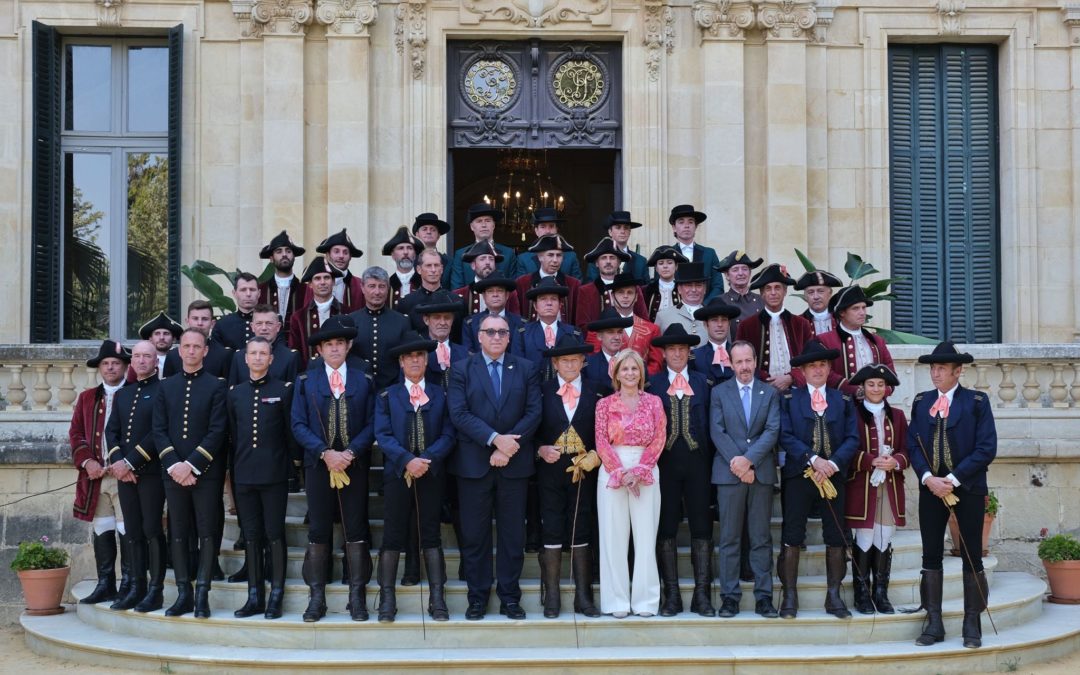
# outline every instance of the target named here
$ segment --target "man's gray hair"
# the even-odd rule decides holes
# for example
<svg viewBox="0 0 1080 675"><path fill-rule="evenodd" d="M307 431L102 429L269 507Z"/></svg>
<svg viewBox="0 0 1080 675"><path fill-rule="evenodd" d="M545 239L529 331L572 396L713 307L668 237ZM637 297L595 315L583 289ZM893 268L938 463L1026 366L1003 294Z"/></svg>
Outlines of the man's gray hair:
<svg viewBox="0 0 1080 675"><path fill-rule="evenodd" d="M371 266L363 271L360 281L365 282L370 279L378 280L385 283L389 283L389 276L387 271L381 267L377 266Z"/></svg>

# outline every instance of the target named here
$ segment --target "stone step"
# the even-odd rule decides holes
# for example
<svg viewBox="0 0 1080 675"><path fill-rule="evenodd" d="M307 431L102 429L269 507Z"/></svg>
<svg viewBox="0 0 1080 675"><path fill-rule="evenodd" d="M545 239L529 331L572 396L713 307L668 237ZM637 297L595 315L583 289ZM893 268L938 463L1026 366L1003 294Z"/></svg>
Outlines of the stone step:
<svg viewBox="0 0 1080 675"><path fill-rule="evenodd" d="M302 624L294 613L275 621L211 617L207 620L175 619L88 607L53 617L20 617L28 646L37 654L89 664L159 672L241 672L268 669L302 674L344 669L383 672L401 670L464 674L494 668L533 672L602 673L617 671L668 673L734 672L774 675L780 667L796 667L800 673L863 674L879 668L901 671L925 670L931 659L934 672L996 672L1009 663L1030 663L1062 657L1080 648L1080 607L1042 604L1043 581L1022 573L1000 573L990 603L1000 633L995 635L984 616L983 649L963 649L958 636L963 603L951 600L943 606L948 640L932 647L916 648L911 641L921 628L922 614L862 617L840 622L820 611L804 610L796 621L768 620L749 614L732 619L670 618L588 619L565 616L550 621L539 618L516 622L494 615L479 623L457 619L437 624L403 612L394 624L356 623L332 615L315 624Z"/></svg>
<svg viewBox="0 0 1080 675"><path fill-rule="evenodd" d="M897 605L918 604L920 575L918 569L894 570L890 583L890 599ZM211 606L230 613L246 601L247 583L213 582L211 594ZM798 583L800 606L812 609L823 607L826 588L825 575L801 576ZM287 578L286 584L285 610L292 612L302 612L307 605L308 589L300 578ZM961 564L959 559L946 559L943 598L952 599L962 598ZM463 615L468 604L466 583L452 578L446 585L446 600L451 613L457 616ZM347 601L348 587L340 583L339 577L326 586L327 601L330 611L344 613ZM540 612L539 579L521 579L522 597L521 603L527 612ZM400 606L412 601L414 610L419 612L421 592L426 603L428 589L426 583L420 586L396 586ZM744 611L752 612L754 606L753 583L745 582L740 585L743 591L741 605ZM563 576L561 587L563 607L572 607L573 586L569 576ZM680 579L680 588L685 607L688 608L693 586L692 578L685 576ZM174 577L167 573L165 583L167 606L175 597ZM853 604L850 571L846 577L842 592L846 603ZM368 605L375 606L378 585L374 579L367 585ZM989 557L984 560L989 582L993 587L993 572L997 565L997 558ZM498 612L498 601L493 590L490 597L489 612ZM720 606L719 587L713 583L713 605ZM774 602L778 604L780 590L779 581L774 578ZM599 600L599 583L594 583L595 597ZM685 575L690 572L689 568L681 570Z"/></svg>
<svg viewBox="0 0 1080 675"><path fill-rule="evenodd" d="M916 568L921 565L921 544L919 532L912 530L901 530L895 534L893 542L893 569ZM800 554L800 575L820 575L825 573L824 544L810 545ZM221 565L226 574L232 574L242 566L245 558L245 552L232 549L232 541L224 539L221 554ZM300 579L305 547L295 546L289 548L287 576ZM522 578L539 578L539 567L536 553L526 553ZM461 552L455 548L444 549L448 574L456 576ZM690 548L682 545L679 549L679 569L689 574L691 569ZM564 551L562 562L563 576L570 577L570 554ZM335 551L334 574L340 578L342 554L340 548ZM713 564L714 571L720 570L714 545ZM399 564L399 576L404 570L404 554ZM774 559L780 547L774 544ZM378 556L375 550L372 557Z"/></svg>

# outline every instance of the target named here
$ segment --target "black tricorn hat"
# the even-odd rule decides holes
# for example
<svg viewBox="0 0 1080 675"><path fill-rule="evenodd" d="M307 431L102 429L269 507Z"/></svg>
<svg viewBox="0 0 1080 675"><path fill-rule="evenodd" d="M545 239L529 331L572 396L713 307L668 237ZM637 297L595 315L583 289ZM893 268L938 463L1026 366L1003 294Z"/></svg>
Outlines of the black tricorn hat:
<svg viewBox="0 0 1080 675"><path fill-rule="evenodd" d="M736 319L740 314L742 310L725 302L717 295L705 305L695 311L693 315L695 319L703 321L716 316L723 316L729 319Z"/></svg>
<svg viewBox="0 0 1080 675"><path fill-rule="evenodd" d="M414 311L420 314L464 313L465 309L465 305L460 297L448 291L440 291L433 294L424 302L415 307Z"/></svg>
<svg viewBox="0 0 1080 675"><path fill-rule="evenodd" d="M802 353L790 359L790 366L793 368L820 361L831 361L840 357L841 353L839 350L831 349L826 349L819 340L815 338L808 341L803 348Z"/></svg>
<svg viewBox="0 0 1080 675"><path fill-rule="evenodd" d="M790 286L795 284L795 281L788 275L786 267L778 263L774 263L767 266L755 275L751 281L750 287L753 291L759 289L770 283L779 283Z"/></svg>
<svg viewBox="0 0 1080 675"><path fill-rule="evenodd" d="M584 259L588 262L595 262L601 255L608 254L614 255L623 262L629 262L633 257L627 252L617 249L612 239L604 236L592 250L585 254Z"/></svg>
<svg viewBox="0 0 1080 675"><path fill-rule="evenodd" d="M652 346L661 347L677 345L697 346L700 342L700 336L689 334L681 323L673 323L664 331L663 335L653 338L651 341Z"/></svg>
<svg viewBox="0 0 1080 675"><path fill-rule="evenodd" d="M344 227L341 231L330 236L323 240L316 248L317 253L328 253L333 246L340 245L348 247L353 258L358 258L362 256L363 252L355 246L349 237Z"/></svg>
<svg viewBox="0 0 1080 675"><path fill-rule="evenodd" d="M613 291L622 288L633 286L638 286L643 285L645 281L635 276L630 272L622 272L615 275L612 282L606 288Z"/></svg>
<svg viewBox="0 0 1080 675"><path fill-rule="evenodd" d="M578 338L569 334L565 334L559 337L555 345L551 348L542 350L542 356L546 358L554 358L562 356L577 355L588 355L594 353L594 346L583 342Z"/></svg>
<svg viewBox="0 0 1080 675"><path fill-rule="evenodd" d="M111 340L104 340L100 346L97 356L86 361L86 366L96 368L106 358L115 358L119 359L125 363L130 363L131 357L130 353L121 343Z"/></svg>
<svg viewBox="0 0 1080 675"><path fill-rule="evenodd" d="M887 366L883 364L870 364L860 369L848 382L851 385L862 385L866 380L873 379L883 379L887 385L894 387L899 386L899 380L895 373Z"/></svg>
<svg viewBox="0 0 1080 675"><path fill-rule="evenodd" d="M687 262L678 264L674 278L674 283L708 282L703 263Z"/></svg>
<svg viewBox="0 0 1080 675"><path fill-rule="evenodd" d="M647 266L652 267L656 265L659 260L672 260L678 264L690 262L676 247L669 245L661 245L654 250L647 262Z"/></svg>
<svg viewBox="0 0 1080 675"><path fill-rule="evenodd" d="M634 316L624 317L619 314L617 310L609 307L603 310L598 319L588 324L586 327L589 331L598 332L613 329L624 329L634 325Z"/></svg>
<svg viewBox="0 0 1080 675"><path fill-rule="evenodd" d="M346 315L332 315L325 321L317 332L311 334L308 339L308 345L316 345L328 340L339 338L348 340L352 340L356 337L358 332L353 319Z"/></svg>
<svg viewBox="0 0 1080 675"><path fill-rule="evenodd" d="M475 219L482 216L491 216L497 224L503 217L503 212L494 208L489 203L481 202L470 206L467 212L467 220L470 224Z"/></svg>
<svg viewBox="0 0 1080 675"><path fill-rule="evenodd" d="M474 281L470 287L474 292L480 293L489 288L503 288L509 292L517 290L516 281L504 275L496 268L488 277Z"/></svg>
<svg viewBox="0 0 1080 675"><path fill-rule="evenodd" d="M866 297L862 287L857 285L853 285L845 287L830 298L829 303L829 309L834 315L838 315L844 310L858 303L865 303L867 307L872 306L874 303Z"/></svg>
<svg viewBox="0 0 1080 675"><path fill-rule="evenodd" d="M465 251L462 257L463 262L470 263L478 257L482 255L493 255L497 264L503 261L503 255L497 251L492 241L488 239L484 239L476 242Z"/></svg>
<svg viewBox="0 0 1080 675"><path fill-rule="evenodd" d="M763 258L759 258L755 260L750 258L746 252L742 250L734 250L730 254L720 261L716 268L719 272L726 272L732 267L737 264L742 264L746 265L751 269L755 269L763 263Z"/></svg>
<svg viewBox="0 0 1080 675"><path fill-rule="evenodd" d="M794 286L795 290L804 290L812 286L825 286L833 288L838 288L844 286L843 282L836 276L824 270L816 270L804 274L797 280Z"/></svg>
<svg viewBox="0 0 1080 675"><path fill-rule="evenodd" d="M273 251L280 247L287 247L291 249L295 257L301 256L305 253L306 249L292 242L286 230L282 230L279 234L272 238L270 242L260 250L259 257L262 259L268 259L272 258Z"/></svg>
<svg viewBox="0 0 1080 675"><path fill-rule="evenodd" d="M526 291L526 299L531 301L542 295L556 294L560 297L566 297L569 292L569 288L559 283L553 275L542 279L533 287Z"/></svg>
<svg viewBox="0 0 1080 675"><path fill-rule="evenodd" d="M154 332L159 329L166 329L170 331L175 339L178 339L183 331L183 328L163 311L152 319L141 325L138 332L141 339L148 340Z"/></svg>
<svg viewBox="0 0 1080 675"><path fill-rule="evenodd" d="M565 252L574 251L574 247L564 238L560 235L554 234L552 235L546 235L541 237L527 249L529 252L538 253L554 250L564 251Z"/></svg>
<svg viewBox="0 0 1080 675"><path fill-rule="evenodd" d="M918 357L918 362L925 364L933 364L937 363L948 364L955 364L959 365L973 363L974 357L969 353L960 353L953 342L946 340L938 344L931 354L925 355Z"/></svg>
<svg viewBox="0 0 1080 675"><path fill-rule="evenodd" d="M339 278L344 276L343 272L330 263L325 257L317 257L310 263L305 271L301 281L306 283L311 282L315 275L322 273L330 274L334 278Z"/></svg>
<svg viewBox="0 0 1080 675"><path fill-rule="evenodd" d="M450 232L450 225L445 221L439 219L437 215L433 213L426 212L418 215L415 219L411 229L412 233L416 234L419 228L424 225L433 225L437 228L440 235L444 235Z"/></svg>
<svg viewBox="0 0 1080 675"><path fill-rule="evenodd" d="M435 350L438 343L433 340L424 339L416 331L408 331L402 337L400 342L388 350L388 357L396 359L403 355L415 352L431 352Z"/></svg>
<svg viewBox="0 0 1080 675"><path fill-rule="evenodd" d="M423 242L411 235L407 227L403 226L398 229L393 237L384 244L381 251L382 255L387 256L391 255L396 247L401 244L408 244L412 245L415 253L418 253L425 248Z"/></svg>
<svg viewBox="0 0 1080 675"><path fill-rule="evenodd" d="M695 209L692 205L685 204L673 207L669 216L669 224L674 225L675 221L680 217L688 216L693 217L698 224L704 222L707 218L706 214Z"/></svg>
<svg viewBox="0 0 1080 675"><path fill-rule="evenodd" d="M632 229L641 228L643 223L632 221L630 211L614 211L608 216L607 228L617 224L627 225Z"/></svg>
<svg viewBox="0 0 1080 675"><path fill-rule="evenodd" d="M559 225L565 222L564 218L560 217L558 212L555 208L547 207L542 207L535 210L532 217L533 227L545 223L552 223Z"/></svg>

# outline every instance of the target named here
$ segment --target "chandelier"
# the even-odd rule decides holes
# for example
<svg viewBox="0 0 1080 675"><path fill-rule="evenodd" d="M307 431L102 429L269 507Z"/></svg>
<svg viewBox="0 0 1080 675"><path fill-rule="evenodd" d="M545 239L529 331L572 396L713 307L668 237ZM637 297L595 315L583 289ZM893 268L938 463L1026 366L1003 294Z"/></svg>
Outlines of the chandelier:
<svg viewBox="0 0 1080 675"><path fill-rule="evenodd" d="M544 207L555 208L561 215L565 208L565 200L555 187L548 172L547 150L533 151L522 149L506 149L498 151L497 172L493 180L492 193L484 195L484 202L504 212L504 222L507 229L524 245L533 239L533 214L536 209Z"/></svg>

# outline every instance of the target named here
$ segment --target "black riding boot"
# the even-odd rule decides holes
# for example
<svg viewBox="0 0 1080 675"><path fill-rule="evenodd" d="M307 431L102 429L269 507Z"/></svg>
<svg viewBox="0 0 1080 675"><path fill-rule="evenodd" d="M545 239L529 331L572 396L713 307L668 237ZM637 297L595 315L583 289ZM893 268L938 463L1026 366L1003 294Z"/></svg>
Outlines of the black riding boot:
<svg viewBox="0 0 1080 675"><path fill-rule="evenodd" d="M97 576L97 584L90 594L80 600L80 604L96 604L102 602L114 600L117 594L115 567L117 552L117 546L115 530L110 530L99 535L95 533L93 537L93 546Z"/></svg>
<svg viewBox="0 0 1080 675"><path fill-rule="evenodd" d="M271 586L264 615L265 619L276 619L282 617L282 608L285 585L287 558L287 549L284 540L277 539L268 542L264 560L269 564Z"/></svg>
<svg viewBox="0 0 1080 675"><path fill-rule="evenodd" d="M712 542L707 539L693 539L691 543L691 558L694 576L694 588L690 607L691 611L705 617L712 617L717 614L711 602L711 570Z"/></svg>
<svg viewBox="0 0 1080 675"><path fill-rule="evenodd" d="M545 618L557 618L561 610L560 581L561 573L561 562L562 552L561 548L554 548L542 547L537 555L540 567L541 593L541 601Z"/></svg>
<svg viewBox="0 0 1080 675"><path fill-rule="evenodd" d="M122 573L127 576L127 593L120 593L126 582L121 583L117 593L117 600L111 605L110 609L119 610L133 609L145 595L147 590L147 541L141 538L136 539L130 535L125 535L122 540L121 565Z"/></svg>
<svg viewBox="0 0 1080 675"><path fill-rule="evenodd" d="M964 600L964 615L962 627L963 646L967 648L981 648L981 614L986 608L986 601L988 597L988 588L986 580L985 571L975 572L964 571L963 576Z"/></svg>
<svg viewBox="0 0 1080 675"><path fill-rule="evenodd" d="M417 525L411 518L408 530L408 537L405 550L404 564L404 568L401 580L401 586L413 586L419 584L421 580L420 558L418 537L416 529Z"/></svg>
<svg viewBox="0 0 1080 675"><path fill-rule="evenodd" d="M854 600L855 610L861 614L873 614L875 610L872 594L870 578L872 561L877 550L873 545L869 551L864 551L856 544L852 549L852 567Z"/></svg>
<svg viewBox="0 0 1080 675"><path fill-rule="evenodd" d="M327 609L325 594L325 588L328 576L328 560L330 556L330 545L309 543L305 555L302 572L304 581L309 587L309 603L302 617L304 622L316 622L325 616Z"/></svg>
<svg viewBox="0 0 1080 675"><path fill-rule="evenodd" d="M173 561L173 567L175 583L178 592L176 600L165 612L167 617L180 616L191 612L194 608L194 599L192 588L189 563L190 563L189 546L188 539L174 539L171 545Z"/></svg>
<svg viewBox="0 0 1080 675"><path fill-rule="evenodd" d="M873 572L873 592L872 601L877 611L884 614L894 614L895 610L888 597L888 589L891 572L891 566L893 554L893 549L891 545L884 552L875 548L871 567Z"/></svg>
<svg viewBox="0 0 1080 675"><path fill-rule="evenodd" d="M662 602L659 612L660 616L675 616L683 611L683 607L679 584L677 564L677 547L674 539L667 539L657 542L657 556L662 586Z"/></svg>
<svg viewBox="0 0 1080 675"><path fill-rule="evenodd" d="M196 577L194 611L194 618L209 618L211 614L209 602L209 596L217 555L217 550L213 538L209 537L200 538L199 559L199 565Z"/></svg>
<svg viewBox="0 0 1080 675"><path fill-rule="evenodd" d="M234 616L238 618L244 618L265 612L265 591L263 573L263 561L261 541L248 541L246 547L248 595L246 603L239 609L234 612Z"/></svg>
<svg viewBox="0 0 1080 675"><path fill-rule="evenodd" d="M927 611L927 623L922 633L914 643L918 646L928 646L943 641L945 637L945 630L942 617L943 570L925 570L921 572L922 577L920 585L921 607Z"/></svg>
<svg viewBox="0 0 1080 675"><path fill-rule="evenodd" d="M160 609L163 605L163 592L166 554L168 550L164 535L159 535L147 541L147 564L149 579L145 594L134 608L135 612L144 613Z"/></svg>
<svg viewBox="0 0 1080 675"><path fill-rule="evenodd" d="M372 568L369 543L365 542L352 542L345 545L347 562L349 567L349 600L348 607L352 621L366 621L369 617L368 609L366 605L366 583L370 581Z"/></svg>
<svg viewBox="0 0 1080 675"><path fill-rule="evenodd" d="M428 548L423 550L429 585L429 596L428 611L430 616L436 621L449 621L449 614L445 599L445 593L446 574L444 553L442 548Z"/></svg>
<svg viewBox="0 0 1080 675"><path fill-rule="evenodd" d="M379 587L378 622L383 623L392 623L395 619L397 611L396 600L396 576L400 555L400 551L382 550L379 555L377 576Z"/></svg>
<svg viewBox="0 0 1080 675"><path fill-rule="evenodd" d="M842 580L846 576L847 566L844 548L839 546L826 546L826 568L827 590L825 601L826 612L838 618L844 619L850 618L851 614L843 600L840 592Z"/></svg>
<svg viewBox="0 0 1080 675"><path fill-rule="evenodd" d="M572 548L572 571L575 584L574 611L589 617L598 617L602 614L595 604L592 588L593 574L590 547L586 545Z"/></svg>
<svg viewBox="0 0 1080 675"><path fill-rule="evenodd" d="M801 550L798 546L783 545L777 562L778 576L781 582L783 592L779 614L780 618L796 618L798 610L798 594L797 589L799 561Z"/></svg>

